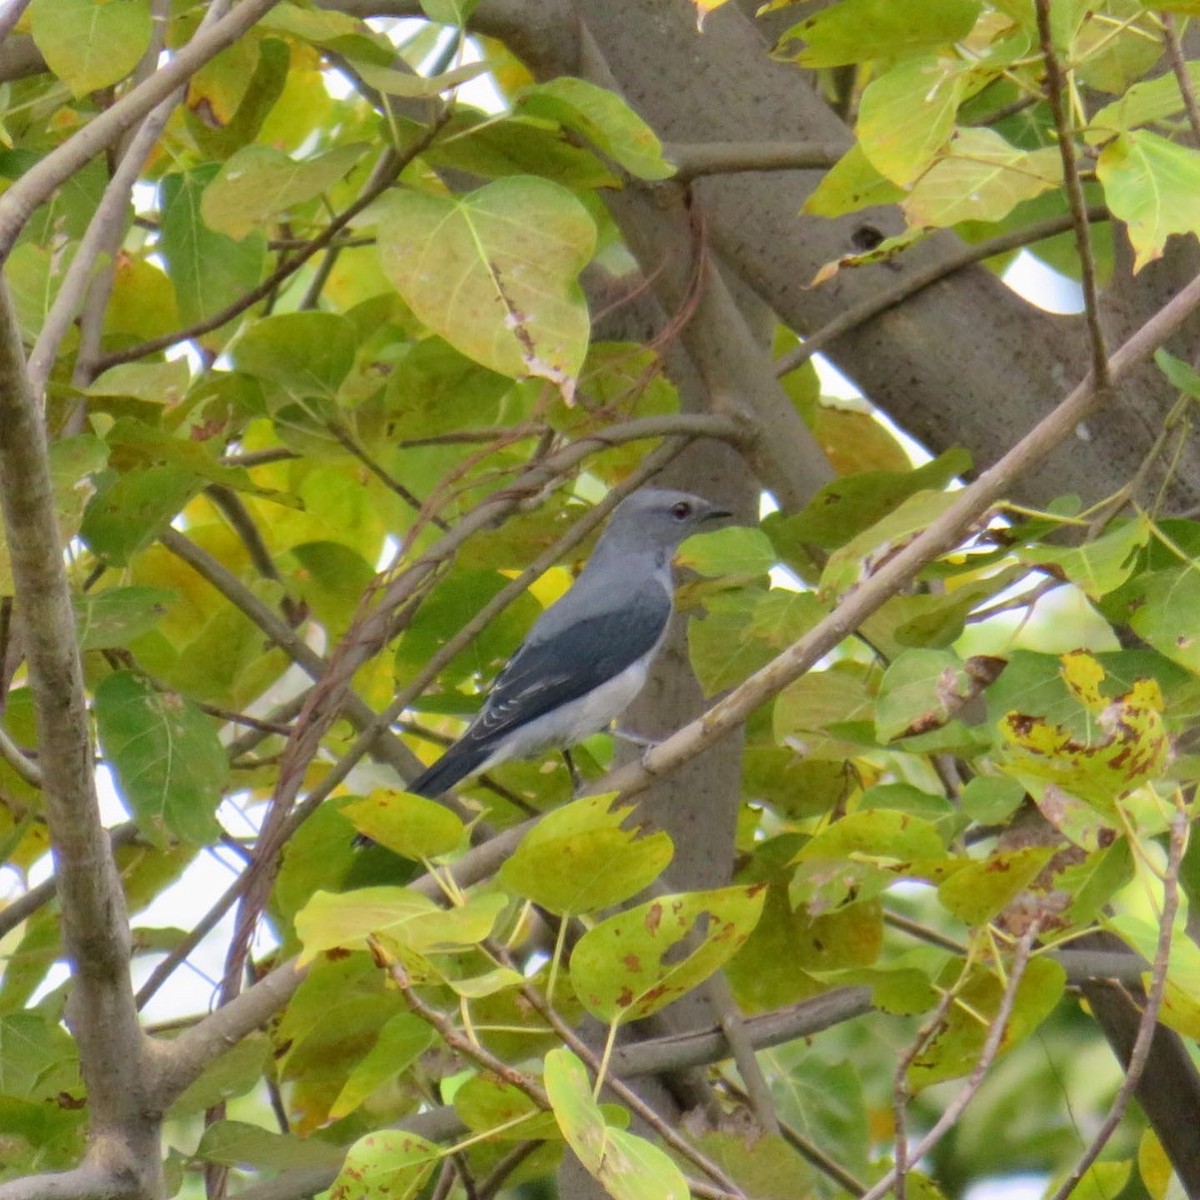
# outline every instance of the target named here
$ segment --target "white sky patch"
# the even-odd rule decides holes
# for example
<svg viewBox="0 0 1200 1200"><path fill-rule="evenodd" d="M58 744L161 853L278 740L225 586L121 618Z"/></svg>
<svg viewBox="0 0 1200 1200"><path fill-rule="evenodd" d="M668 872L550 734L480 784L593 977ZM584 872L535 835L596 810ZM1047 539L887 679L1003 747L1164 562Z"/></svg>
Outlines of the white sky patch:
<svg viewBox="0 0 1200 1200"><path fill-rule="evenodd" d="M1044 1176L1024 1174L984 1182L969 1188L964 1195L963 1200L1041 1200L1049 1180Z"/></svg>
<svg viewBox="0 0 1200 1200"><path fill-rule="evenodd" d="M1059 272L1023 248L1003 274L1003 281L1020 296L1046 312L1063 315L1083 312L1083 302L1080 284Z"/></svg>

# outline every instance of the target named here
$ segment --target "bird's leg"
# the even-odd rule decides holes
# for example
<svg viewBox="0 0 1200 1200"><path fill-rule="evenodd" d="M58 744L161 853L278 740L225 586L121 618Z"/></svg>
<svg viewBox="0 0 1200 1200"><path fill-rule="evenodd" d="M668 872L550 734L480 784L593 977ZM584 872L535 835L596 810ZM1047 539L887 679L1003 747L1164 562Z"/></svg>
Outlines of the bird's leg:
<svg viewBox="0 0 1200 1200"><path fill-rule="evenodd" d="M654 747L661 744L661 739L651 737L617 727L615 723L609 728L612 735L644 749Z"/></svg>
<svg viewBox="0 0 1200 1200"><path fill-rule="evenodd" d="M577 796L584 787L585 781L575 765L574 761L569 749L565 748L561 752L566 766L570 775L572 786L572 797Z"/></svg>

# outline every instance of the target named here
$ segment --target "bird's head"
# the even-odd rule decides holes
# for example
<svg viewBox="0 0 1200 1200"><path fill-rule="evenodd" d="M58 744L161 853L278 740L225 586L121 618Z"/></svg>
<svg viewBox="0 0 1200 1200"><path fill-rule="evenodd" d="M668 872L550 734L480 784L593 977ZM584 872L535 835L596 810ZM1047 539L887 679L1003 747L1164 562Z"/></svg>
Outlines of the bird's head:
<svg viewBox="0 0 1200 1200"><path fill-rule="evenodd" d="M700 497L686 492L662 489L642 489L628 496L614 511L602 538L600 549L625 553L652 552L664 553L668 558L686 538L717 521L733 514Z"/></svg>

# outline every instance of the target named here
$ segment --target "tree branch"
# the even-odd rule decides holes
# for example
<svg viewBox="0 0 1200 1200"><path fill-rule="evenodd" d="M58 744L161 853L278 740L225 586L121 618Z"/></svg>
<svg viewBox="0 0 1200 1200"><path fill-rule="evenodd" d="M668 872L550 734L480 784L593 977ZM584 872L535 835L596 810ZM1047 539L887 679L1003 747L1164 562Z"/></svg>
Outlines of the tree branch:
<svg viewBox="0 0 1200 1200"><path fill-rule="evenodd" d="M139 1026L129 978L130 934L119 876L100 817L75 623L49 471L46 437L27 378L19 331L6 284L0 284L0 491L40 743L45 750L40 766L63 918L63 940L74 978L68 1019L79 1045L82 1071L88 1090L91 1140L88 1163L105 1165L115 1192L154 1194L159 1181L158 1123L145 1104L146 1041Z"/></svg>
<svg viewBox="0 0 1200 1200"><path fill-rule="evenodd" d="M0 1200L94 1200L98 1197L108 1198L128 1194L114 1190L112 1176L104 1166L91 1161L66 1172L24 1178L0 1184Z"/></svg>
<svg viewBox="0 0 1200 1200"><path fill-rule="evenodd" d="M154 1074L150 1089L154 1104L164 1111L201 1075L208 1065L233 1045L264 1024L286 1005L306 976L293 959L274 969L240 995L170 1041L158 1041L153 1044L152 1063Z"/></svg>
<svg viewBox="0 0 1200 1200"><path fill-rule="evenodd" d="M780 171L804 169L826 169L833 166L843 155L844 147L813 142L750 141L744 142L663 143L662 156L675 166L674 181L684 184L704 175L759 171Z"/></svg>

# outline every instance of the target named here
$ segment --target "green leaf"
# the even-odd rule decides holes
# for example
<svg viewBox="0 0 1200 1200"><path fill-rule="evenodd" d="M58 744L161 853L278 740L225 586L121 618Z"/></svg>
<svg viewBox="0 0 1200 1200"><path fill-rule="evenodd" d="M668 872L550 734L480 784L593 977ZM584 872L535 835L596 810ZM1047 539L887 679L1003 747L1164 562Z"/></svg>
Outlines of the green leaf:
<svg viewBox="0 0 1200 1200"><path fill-rule="evenodd" d="M547 181L527 176L498 180L458 200L413 192L397 193L380 211L379 248L384 271L419 318L431 329L474 360L510 378L539 377L570 390L587 352L589 325L588 310L576 277L593 254L596 227L587 211L569 191Z"/></svg>
<svg viewBox="0 0 1200 1200"><path fill-rule="evenodd" d="M134 69L149 45L153 26L149 0L33 0L28 10L33 38L51 70L79 97L117 82Z"/></svg>
<svg viewBox="0 0 1200 1200"><path fill-rule="evenodd" d="M954 131L957 109L966 88L966 76L959 62L933 55L904 59L869 84L862 95L856 131L863 153L872 166L891 182L904 188L920 175L946 145ZM883 0L891 10L906 23L913 18L915 8ZM873 4L878 0L862 0Z"/></svg>
<svg viewBox="0 0 1200 1200"><path fill-rule="evenodd" d="M416 1135L400 1131L382 1130L363 1137L351 1146L344 1163L329 1192L330 1200L412 1200L419 1195L424 1184L443 1153L438 1146Z"/></svg>
<svg viewBox="0 0 1200 1200"><path fill-rule="evenodd" d="M62 1091L78 1098L82 1093L77 1053L69 1035L58 1024L35 1012L21 1012L0 1016L0 1095L50 1102Z"/></svg>
<svg viewBox="0 0 1200 1200"><path fill-rule="evenodd" d="M664 896L609 918L589 930L574 948L570 961L571 981L580 1000L593 1015L604 1021L635 1020L652 1014L690 991L725 963L750 936L762 910L766 890L760 885Z"/></svg>
<svg viewBox="0 0 1200 1200"><path fill-rule="evenodd" d="M809 194L801 208L802 213L830 218L840 216L876 205L895 204L907 194L872 165L857 140L837 163L823 175L816 188Z"/></svg>
<svg viewBox="0 0 1200 1200"><path fill-rule="evenodd" d="M740 953L725 968L740 1005L750 1011L763 1011L789 1004L825 989L809 974L869 966L878 960L883 944L883 911L878 899L852 903L813 917L806 909L793 910L785 886L773 885L768 888L768 896L761 919Z"/></svg>
<svg viewBox="0 0 1200 1200"><path fill-rule="evenodd" d="M221 833L215 816L228 776L227 758L211 719L180 695L155 689L143 676L131 671L118 671L103 679L95 691L94 707L101 749L116 776L118 786L142 832L161 848L172 838L196 845L211 844Z"/></svg>
<svg viewBox="0 0 1200 1200"><path fill-rule="evenodd" d="M927 731L945 724L977 690L961 659L950 650L916 649L904 652L889 666L880 684L875 707L876 735L881 743Z"/></svg>
<svg viewBox="0 0 1200 1200"><path fill-rule="evenodd" d="M353 366L357 347L357 336L350 320L333 313L308 311L273 315L253 323L231 347L231 359L238 370L275 384L293 399L302 402L312 397L334 403L339 387Z"/></svg>
<svg viewBox="0 0 1200 1200"><path fill-rule="evenodd" d="M829 731L829 727L852 722L866 722L872 718L873 701L861 676L848 670L832 669L807 674L788 686L776 699L773 720L775 741L783 742L795 736ZM808 746L810 754L814 747Z"/></svg>
<svg viewBox="0 0 1200 1200"><path fill-rule="evenodd" d="M86 390L88 395L101 396L128 396L154 404L173 405L179 402L187 392L191 377L187 361L181 358L167 362L155 363L123 363L104 371Z"/></svg>
<svg viewBox="0 0 1200 1200"><path fill-rule="evenodd" d="M431 98L471 80L486 72L489 68L484 62L468 63L433 76L426 76L412 72L400 71L359 59L354 61L355 71L368 85L386 94L411 99Z"/></svg>
<svg viewBox="0 0 1200 1200"><path fill-rule="evenodd" d="M926 47L947 45L963 38L971 31L981 10L978 0L927 0L914 4L901 4L893 0L843 0L790 28L781 39L782 53L796 58L802 65L813 68L855 64L879 57L892 59L912 50ZM804 49L795 52L787 43L801 38L808 44Z"/></svg>
<svg viewBox="0 0 1200 1200"><path fill-rule="evenodd" d="M677 557L679 563L709 577L732 575L758 575L767 573L777 564L778 559L770 540L761 529L743 526L729 526L722 529L692 536L681 547Z"/></svg>
<svg viewBox="0 0 1200 1200"><path fill-rule="evenodd" d="M1025 796L1025 788L1016 780L1008 777L979 775L969 780L962 794L962 807L965 814L977 823L985 825L1001 824L1018 808Z"/></svg>
<svg viewBox="0 0 1200 1200"><path fill-rule="evenodd" d="M993 130L984 128L957 129L945 153L919 177L901 206L912 226L948 227L964 221L996 222L1008 215L1018 204L1060 184L1062 171L1059 149L1050 146L1030 152L1013 146Z"/></svg>
<svg viewBox="0 0 1200 1200"><path fill-rule="evenodd" d="M1200 150L1174 143L1157 134L1143 130L1120 135L1105 146L1097 162L1097 175L1104 187L1106 202L1113 215L1126 222L1130 239L1135 251L1134 272L1162 255L1168 237L1173 234L1200 232Z"/></svg>
<svg viewBox="0 0 1200 1200"><path fill-rule="evenodd" d="M164 176L159 188L162 208L160 248L175 290L180 318L188 325L208 319L240 299L260 281L266 257L266 238L254 232L238 242L209 228L200 216L203 192L218 171L215 163L188 172ZM222 344L217 331L202 337L206 345L218 347Z"/></svg>
<svg viewBox="0 0 1200 1200"><path fill-rule="evenodd" d="M871 471L837 480L822 487L801 513L788 517L773 513L764 520L763 529L779 544L780 538L797 539L827 550L834 550L869 528L909 497L923 490L941 488L970 469L972 460L966 450L954 449L912 471L900 472Z"/></svg>
<svg viewBox="0 0 1200 1200"><path fill-rule="evenodd" d="M403 857L419 860L434 859L450 853L461 844L466 835L466 829L457 815L442 805L408 792L379 789L364 798L345 804L341 810L361 833Z"/></svg>
<svg viewBox="0 0 1200 1200"><path fill-rule="evenodd" d="M614 807L612 794L582 798L544 815L501 868L499 879L503 886L557 914L580 914L605 909L634 896L662 873L674 853L670 838L663 832L644 833L635 828L622 828L634 808L633 804Z"/></svg>
<svg viewBox="0 0 1200 1200"><path fill-rule="evenodd" d="M431 164L469 172L485 179L516 175L537 175L575 189L617 187L620 180L591 151L569 142L561 131L542 122L513 117L499 119L495 116L463 111L456 114L447 125L446 134L429 148L425 156Z"/></svg>
<svg viewBox="0 0 1200 1200"><path fill-rule="evenodd" d="M941 860L946 858L944 840L932 823L901 811L870 809L846 815L818 834L799 851L794 861L795 869L788 888L789 903L796 909L803 908L809 917L817 917L846 904L871 899L905 875L922 873L911 865L922 860Z"/></svg>
<svg viewBox="0 0 1200 1200"><path fill-rule="evenodd" d="M496 920L507 901L499 894L472 896L465 905L445 911L420 893L397 887L377 886L340 894L318 891L295 917L296 932L304 946L300 964L311 962L320 952L337 949L364 949L370 936L385 936L402 947L420 952L437 949L475 945L490 935Z"/></svg>
<svg viewBox="0 0 1200 1200"><path fill-rule="evenodd" d="M108 457L108 449L101 440L89 434L65 438L52 442L48 448L49 466L59 533L64 540L72 538L79 532L84 506L95 488L91 477L102 471ZM13 595L15 588L12 578L6 531L0 522L0 595Z"/></svg>
<svg viewBox="0 0 1200 1200"><path fill-rule="evenodd" d="M614 1200L690 1200L690 1193L685 1178L669 1157L644 1139L608 1125L600 1108L593 1098L586 1069L581 1061L569 1050L557 1048L546 1054L544 1083L555 1116L566 1140L584 1167Z"/></svg>
<svg viewBox="0 0 1200 1200"><path fill-rule="evenodd" d="M1037 877L1056 852L1051 846L1030 846L1018 850L993 852L986 860L968 863L940 884L937 895L943 906L966 923L973 925L984 924L996 916Z"/></svg>
<svg viewBox="0 0 1200 1200"><path fill-rule="evenodd" d="M1133 856L1127 839L1122 836L1105 849L1094 850L1081 862L1066 866L1055 874L1054 887L1072 897L1066 915L1073 926L1084 927L1095 921L1119 889L1131 881L1134 876Z"/></svg>
<svg viewBox="0 0 1200 1200"><path fill-rule="evenodd" d="M1132 1161L1106 1161L1093 1163L1070 1191L1072 1200L1111 1200L1124 1192L1132 1170ZM1055 1195L1065 1176L1048 1185L1046 1194Z"/></svg>
<svg viewBox="0 0 1200 1200"><path fill-rule="evenodd" d="M869 578L876 568L910 543L959 499L954 493L937 491L922 491L908 497L892 512L833 552L822 573L818 594L823 600L843 595L855 586Z"/></svg>
<svg viewBox="0 0 1200 1200"><path fill-rule="evenodd" d="M814 1185L814 1170L780 1134L763 1134L748 1140L740 1131L717 1129L692 1135L692 1140L699 1150L716 1163L739 1185L745 1195L752 1196L757 1200L794 1200L818 1194ZM822 1151L828 1152L828 1144L821 1141Z"/></svg>
<svg viewBox="0 0 1200 1200"><path fill-rule="evenodd" d="M135 554L150 544L182 509L203 488L203 480L191 471L172 466L150 466L102 479L83 515L80 533L94 553L114 565L126 566Z"/></svg>
<svg viewBox="0 0 1200 1200"><path fill-rule="evenodd" d="M1187 363L1160 347L1154 354L1154 361L1167 379L1178 391L1196 398L1200 398L1200 372Z"/></svg>
<svg viewBox="0 0 1200 1200"><path fill-rule="evenodd" d="M281 1170L290 1168L337 1166L342 1160L342 1150L334 1144L314 1139L307 1140L291 1135L273 1132L259 1126L236 1120L223 1120L206 1127L194 1155L195 1159L235 1167L247 1167Z"/></svg>
<svg viewBox="0 0 1200 1200"><path fill-rule="evenodd" d="M689 654L693 668L707 696L742 682L814 626L826 613L813 593L777 588L766 591L748 588L706 598L704 618L690 623L688 635Z"/></svg>
<svg viewBox="0 0 1200 1200"><path fill-rule="evenodd" d="M455 1110L468 1129L476 1133L493 1132L493 1136L504 1141L540 1138L559 1138L559 1128L552 1113L544 1112L520 1089L493 1076L477 1075L468 1080L456 1091L453 1102Z"/></svg>
<svg viewBox="0 0 1200 1200"><path fill-rule="evenodd" d="M75 598L76 625L80 648L84 650L104 649L125 646L132 640L153 628L179 596L174 590L134 585L111 588Z"/></svg>
<svg viewBox="0 0 1200 1200"><path fill-rule="evenodd" d="M201 196L200 209L204 222L210 230L239 241L257 227L326 192L344 178L370 148L363 142L339 147L310 159L298 160L273 147L256 145L245 146L224 162Z"/></svg>
<svg viewBox="0 0 1200 1200"><path fill-rule="evenodd" d="M988 1033L988 1026L980 1022L980 1014L989 1023L998 1010L1004 990L1003 982L989 970L976 969L965 985L955 992L963 1004L952 1005L943 1025L912 1063L908 1072L909 1085L915 1090L921 1090L936 1083L968 1074L976 1064ZM1017 990L1011 1018L1001 1041L1000 1054L1006 1054L1031 1034L1053 1011L1065 989L1065 971L1056 961L1037 956L1029 961Z"/></svg>
<svg viewBox="0 0 1200 1200"><path fill-rule="evenodd" d="M649 180L666 179L674 173L674 167L663 159L661 143L651 127L617 94L585 80L568 76L560 76L552 80L527 87L515 99L513 108L530 116L554 121L590 141L603 153L635 176Z"/></svg>
<svg viewBox="0 0 1200 1200"><path fill-rule="evenodd" d="M272 1049L269 1038L265 1034L256 1032L232 1046L210 1062L201 1076L193 1081L171 1106L170 1116L174 1119L192 1115L199 1117L205 1109L247 1093L261 1084Z"/></svg>
<svg viewBox="0 0 1200 1200"><path fill-rule="evenodd" d="M288 44L277 38L244 37L194 72L188 82L183 113L185 127L205 158L215 164L256 138L287 85L291 54Z"/></svg>
<svg viewBox="0 0 1200 1200"><path fill-rule="evenodd" d="M1138 580L1139 601L1130 620L1133 629L1161 654L1194 672L1200 671L1200 570L1190 563L1174 570L1153 572Z"/></svg>
<svg viewBox="0 0 1200 1200"><path fill-rule="evenodd" d="M393 1015L380 1029L377 1041L363 1058L354 1066L329 1111L330 1120L338 1120L356 1110L378 1089L404 1071L435 1042L435 1033L428 1024L410 1012Z"/></svg>
<svg viewBox="0 0 1200 1200"><path fill-rule="evenodd" d="M1147 516L1140 514L1133 519L1115 524L1101 536L1079 546L1061 547L1038 544L1020 549L1018 553L1023 560L1033 565L1053 565L1092 599L1098 599L1119 587L1131 576L1137 565L1137 552L1146 545L1151 535L1151 523Z"/></svg>
<svg viewBox="0 0 1200 1200"><path fill-rule="evenodd" d="M1099 109L1089 121L1084 137L1091 144L1107 142L1112 135L1126 132L1179 115L1184 111L1185 103L1174 71L1155 78L1138 82L1122 92L1116 101ZM1200 88L1200 62L1191 61L1185 64L1194 88ZM1195 5L1195 12L1200 16L1200 5Z"/></svg>

